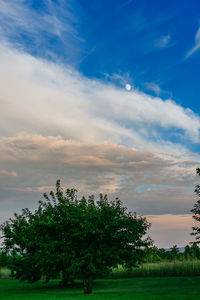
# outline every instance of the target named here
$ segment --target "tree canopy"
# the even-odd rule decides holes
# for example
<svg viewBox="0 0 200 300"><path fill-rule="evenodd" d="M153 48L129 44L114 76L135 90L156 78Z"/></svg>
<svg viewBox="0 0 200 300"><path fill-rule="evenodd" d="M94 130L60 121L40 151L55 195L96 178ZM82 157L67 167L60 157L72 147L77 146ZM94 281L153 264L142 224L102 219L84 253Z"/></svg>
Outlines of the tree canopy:
<svg viewBox="0 0 200 300"><path fill-rule="evenodd" d="M190 211L195 214L193 216L193 217L195 221L200 222L200 185L196 185L195 190L195 192L199 199L198 199L194 205L192 210ZM193 231L194 232L190 233L196 237L196 243L200 243L200 229L199 224L196 226L192 227ZM196 171L199 176L200 176L200 168L197 168Z"/></svg>
<svg viewBox="0 0 200 300"><path fill-rule="evenodd" d="M62 274L62 283L65 284L79 278L83 281L84 293L92 293L92 282L95 278L104 276L112 268L120 264L130 268L140 263L143 259L144 253L143 248L148 246L151 242L149 238L143 239L150 225L144 217L139 217L134 213L128 212L119 199L113 201L109 201L107 195L100 194L99 200L95 201L94 196L83 197L78 201L76 189L62 189L59 179L56 184L56 192L51 191L49 194L44 193L44 200L39 202L38 208L33 212L28 209L23 209L21 214L15 214L14 217L5 222L1 227L4 239L4 248L10 255L9 263L13 276L18 279L33 282L38 280L45 276L47 281Z"/></svg>

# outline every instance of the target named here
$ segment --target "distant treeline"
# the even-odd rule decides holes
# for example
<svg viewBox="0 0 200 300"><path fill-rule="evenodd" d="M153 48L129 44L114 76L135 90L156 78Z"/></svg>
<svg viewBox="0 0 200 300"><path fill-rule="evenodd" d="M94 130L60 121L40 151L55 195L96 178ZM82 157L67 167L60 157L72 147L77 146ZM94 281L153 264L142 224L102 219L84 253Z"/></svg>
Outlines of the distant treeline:
<svg viewBox="0 0 200 300"><path fill-rule="evenodd" d="M158 248L154 246L153 247L149 247L144 250L146 252L145 257L145 262L150 262L169 261L178 261L200 259L200 249L196 243L191 244L193 245L187 245L184 249L184 251L180 251L180 249L175 245L171 248L170 249Z"/></svg>

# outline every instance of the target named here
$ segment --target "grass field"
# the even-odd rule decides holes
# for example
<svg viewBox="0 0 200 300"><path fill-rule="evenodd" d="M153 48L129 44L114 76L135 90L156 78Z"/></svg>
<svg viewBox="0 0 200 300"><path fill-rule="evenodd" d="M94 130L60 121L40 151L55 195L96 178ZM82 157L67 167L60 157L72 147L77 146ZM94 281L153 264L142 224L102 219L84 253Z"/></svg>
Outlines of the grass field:
<svg viewBox="0 0 200 300"><path fill-rule="evenodd" d="M146 263L138 268L134 268L130 271L128 271L119 266L119 267L115 269L110 273L109 278L118 279L122 278L143 277L151 277L172 276L200 276L200 260L190 260L188 261L184 260L186 261L181 261L171 262L167 261L154 263Z"/></svg>
<svg viewBox="0 0 200 300"><path fill-rule="evenodd" d="M4 300L24 300L28 299L31 300L35 299L39 300L56 299L65 300L63 299L72 300L80 300L78 299L86 300L90 299L99 300L111 300L150 299L154 300L159 299L169 299L173 300L182 299L200 299L200 277L165 277L159 278L155 277L143 278L119 279L100 280L94 281L93 295L83 295L81 285L80 283L76 283L76 286L69 288L64 288L58 287L57 281L51 281L47 286L40 282L32 284L21 283L15 280L9 279L0 279L0 299Z"/></svg>

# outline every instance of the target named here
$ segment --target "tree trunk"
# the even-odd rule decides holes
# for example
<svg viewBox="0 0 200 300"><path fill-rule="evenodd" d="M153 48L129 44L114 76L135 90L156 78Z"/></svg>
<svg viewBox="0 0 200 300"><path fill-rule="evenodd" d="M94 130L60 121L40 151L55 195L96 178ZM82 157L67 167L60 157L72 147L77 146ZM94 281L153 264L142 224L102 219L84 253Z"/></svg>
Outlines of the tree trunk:
<svg viewBox="0 0 200 300"><path fill-rule="evenodd" d="M66 285L67 287L68 281L67 274L65 268L63 268L62 271L62 282L61 280L60 284L65 287Z"/></svg>
<svg viewBox="0 0 200 300"><path fill-rule="evenodd" d="M84 294L92 294L92 278L88 278L90 279L85 279L83 280L83 284Z"/></svg>
<svg viewBox="0 0 200 300"><path fill-rule="evenodd" d="M44 284L47 284L48 283L50 279L49 275L47 275L45 279Z"/></svg>

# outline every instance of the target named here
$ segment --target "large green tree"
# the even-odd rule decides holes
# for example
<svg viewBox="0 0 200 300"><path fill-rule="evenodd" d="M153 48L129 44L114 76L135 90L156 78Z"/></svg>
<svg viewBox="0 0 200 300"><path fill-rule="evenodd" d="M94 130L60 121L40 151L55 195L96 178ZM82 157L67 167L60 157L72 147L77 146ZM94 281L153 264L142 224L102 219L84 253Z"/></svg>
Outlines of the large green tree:
<svg viewBox="0 0 200 300"><path fill-rule="evenodd" d="M193 217L195 221L200 222L200 185L196 185L195 190L195 192L198 197L198 199L194 205L192 210L190 211L194 214ZM200 231L199 222L198 225L193 227L192 226L193 231L194 232L190 233L196 237L196 243L200 243ZM199 176L200 176L200 168L197 168L196 171Z"/></svg>
<svg viewBox="0 0 200 300"><path fill-rule="evenodd" d="M33 212L28 209L24 209L20 215L16 214L13 218L6 222L1 227L4 238L4 249L11 253L10 267L14 276L19 279L31 282L35 281L45 276L47 281L61 273L62 275L62 283L64 284L75 279L81 279L83 282L84 293L92 293L92 282L95 278L104 276L112 268L120 264L130 268L140 263L143 259L144 253L143 248L149 245L150 239L143 239L150 225L144 217L139 217L134 213L127 212L127 210L119 199L110 202L106 196L101 195L97 202L92 195L87 199L83 196L79 201L75 189L62 190L59 179L56 184L56 189L55 194L52 190L49 195L44 194L44 200L39 202L39 208Z"/></svg>

